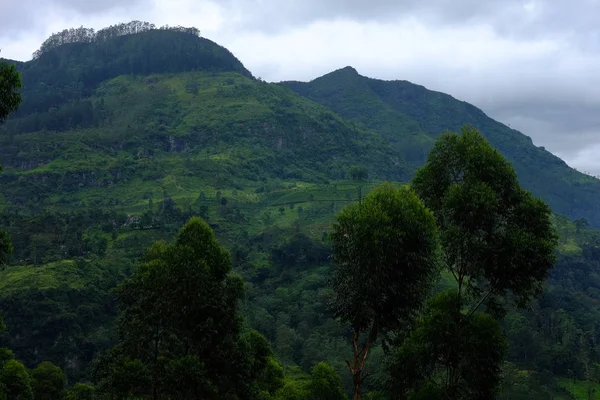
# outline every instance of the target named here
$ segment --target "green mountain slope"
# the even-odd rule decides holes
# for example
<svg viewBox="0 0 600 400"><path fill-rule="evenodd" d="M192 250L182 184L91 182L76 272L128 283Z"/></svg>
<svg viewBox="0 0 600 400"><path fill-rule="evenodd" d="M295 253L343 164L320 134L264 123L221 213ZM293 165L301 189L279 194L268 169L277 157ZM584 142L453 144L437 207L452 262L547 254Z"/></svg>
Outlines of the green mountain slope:
<svg viewBox="0 0 600 400"><path fill-rule="evenodd" d="M405 81L386 81L364 77L351 67L346 67L309 82L282 82L281 84L308 98L326 106L345 118L361 123L365 127L380 133L416 167L422 164L435 138L445 130L457 131L463 124L470 124L480 129L493 146L502 152L513 165L523 186L547 202L554 211L573 218L586 218L593 226L600 227L600 180L578 172L571 168L563 161L541 147L536 147L529 137L490 118L481 110L470 104L456 99L446 94L428 90L424 87Z"/></svg>
<svg viewBox="0 0 600 400"><path fill-rule="evenodd" d="M232 253L235 269L247 280L244 313L249 324L267 336L288 372L306 371L324 359L341 371L347 388L351 385L343 360L348 354L347 333L326 309L329 262L327 235L334 216L344 205L360 199L381 180L408 181L441 130L457 128L463 122L478 123L493 144L510 157L526 187L555 202L554 210L569 215L582 215L597 224L591 201L597 186L596 181L576 173L550 154L532 145L528 138L493 121L472 106L407 83L390 83L361 77L352 69L341 70L309 83L268 84L255 79L231 53L212 42L184 31L152 30L139 33L118 35L104 41L72 42L45 49L31 61L17 64L24 77L24 106L0 128L0 156L4 169L0 175L0 227L9 231L16 249L10 267L0 273L0 307L5 313L8 330L0 336L0 345L9 347L30 367L48 358L66 369L71 381L88 376L91 359L113 341L115 305L111 290L130 273L141 253L154 240L169 239L190 215L202 215ZM600 315L587 311L600 301L598 234L557 217L562 237L559 265L550 280L546 295L527 312L511 312L505 328L511 339L510 359L515 365L513 379L523 386L519 393L529 393L533 380L521 383L531 371L539 371L540 394L560 390L552 375L600 382L595 343L600 343ZM367 180L351 180L350 168L362 165L369 173ZM372 369L378 375L382 368L376 361L381 349L375 348ZM572 212L560 209L563 194ZM523 172L528 159L532 170Z"/></svg>
<svg viewBox="0 0 600 400"><path fill-rule="evenodd" d="M324 107L299 97L287 89L251 80L235 73L196 73L172 75L152 75L145 77L122 76L108 81L97 88L92 96L54 109L13 119L1 128L0 151L6 170L1 177L4 198L16 207L24 206L27 200L33 200L37 209L57 205L51 194L60 194L63 204L68 198L68 194L92 187L104 189L103 197L110 197L111 192L133 180L151 181L171 175L191 176L225 184L235 179L257 182L275 178L314 181L344 178L349 167L358 163L368 164L374 177L399 180L408 178L408 168L379 135L348 123ZM22 188L23 181L35 184L40 190L33 199ZM21 127L39 125L55 129L30 132Z"/></svg>
<svg viewBox="0 0 600 400"><path fill-rule="evenodd" d="M4 169L0 175L1 226L9 231L16 248L11 267L1 276L6 285L0 296L0 306L5 312L8 329L1 340L31 367L43 359L52 359L76 377L88 372L90 358L111 341L114 310L109 290L127 275L138 256L154 240L167 238L192 214L204 216L235 254L236 266L249 279L266 279L281 272L272 262L273 255L290 237L302 233L319 242L334 214L345 204L359 198L361 187L345 180L351 167L365 164L372 179L407 180L411 169L382 136L343 119L335 113L280 86L257 81L242 71L213 68L210 60L171 70L171 60L163 57L164 70L154 74L125 69L106 70L114 60L144 58L147 53L117 53L125 41L134 49L149 47L158 52L183 38L202 46L206 40L181 32L152 31L112 38L101 45L116 51L107 56L98 43L70 43L48 50L31 61L18 65L24 77L24 106L0 128L0 156ZM90 59L98 61L97 75L90 72ZM309 257L312 263L325 261L321 258ZM365 193L374 184L363 183ZM274 312L269 306L256 312ZM193 61L195 52L186 55Z"/></svg>
<svg viewBox="0 0 600 400"><path fill-rule="evenodd" d="M235 72L252 79L251 73L226 49L209 40L188 32L166 29L145 31L134 34L127 34L127 24L121 32L117 31L106 39L89 42L79 42L76 37L63 39L71 42L42 51L30 62L17 64L17 68L22 72L23 88L22 92L24 101L15 116L41 112L89 95L103 81L122 75L146 75L154 73L174 73L190 71L221 72Z"/></svg>

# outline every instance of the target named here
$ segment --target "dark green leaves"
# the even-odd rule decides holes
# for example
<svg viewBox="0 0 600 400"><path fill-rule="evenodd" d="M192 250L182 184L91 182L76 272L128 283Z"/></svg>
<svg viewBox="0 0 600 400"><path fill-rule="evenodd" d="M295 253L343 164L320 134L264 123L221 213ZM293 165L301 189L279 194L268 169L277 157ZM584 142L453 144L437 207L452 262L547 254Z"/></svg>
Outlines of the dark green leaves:
<svg viewBox="0 0 600 400"><path fill-rule="evenodd" d="M63 393L66 383L66 378L61 368L47 361L41 363L31 372L33 393L36 400L61 400L63 397Z"/></svg>
<svg viewBox="0 0 600 400"><path fill-rule="evenodd" d="M446 292L436 296L430 300L426 313L419 320L415 329L403 345L394 351L388 365L391 377L387 384L392 398L429 399L493 399L496 393L500 379L501 367L506 345L499 323L490 316L479 312L466 317L458 311L459 298L456 292Z"/></svg>
<svg viewBox="0 0 600 400"><path fill-rule="evenodd" d="M435 214L441 233L441 239L448 267L452 271L460 286L464 285L473 293L490 292L494 294L502 294L510 290L522 303L537 292L548 271L554 264L554 248L556 244L556 235L550 221L550 209L542 202L520 187L513 169L500 153L493 149L478 131L470 127L464 127L461 135L450 133L442 135L430 153L427 164L419 170L413 182L413 187L426 204Z"/></svg>
<svg viewBox="0 0 600 400"><path fill-rule="evenodd" d="M230 275L231 263L229 254L216 240L212 231L204 221L196 217L189 220L172 243L157 242L148 250L138 271L120 288L121 313L119 321L120 343L112 349L98 369L102 392L118 396L132 396L158 398L252 399L262 392L275 392L282 384L281 368L273 361L269 344L259 333L251 332L240 336L242 320L237 311L237 306L242 294L242 280Z"/></svg>
<svg viewBox="0 0 600 400"><path fill-rule="evenodd" d="M324 362L319 362L312 370L311 375L311 379L308 385L309 398L313 400L348 400L343 390L341 380L339 376L333 368Z"/></svg>
<svg viewBox="0 0 600 400"><path fill-rule="evenodd" d="M0 62L0 123L4 121L8 116L11 113L15 111L21 102L21 97L18 91L21 86L20 74L16 70L15 66Z"/></svg>
<svg viewBox="0 0 600 400"><path fill-rule="evenodd" d="M501 296L511 292L521 306L539 292L549 269L554 266L554 250L557 240L550 218L550 211L546 204L521 188L511 165L472 127L463 127L461 135L450 133L442 135L430 153L427 164L418 171L413 183L413 188L433 212L440 230L441 242L446 265L457 283L457 289L434 297L429 303L428 309L408 339L395 352L389 367L391 378L388 383L391 392L395 397L417 399L436 398L459 399L487 399L494 398L499 386L506 344L500 326L493 316L477 312L478 308L485 303L495 316L502 313Z"/></svg>
<svg viewBox="0 0 600 400"><path fill-rule="evenodd" d="M434 218L412 191L406 188L397 189L389 184L384 184L369 194L361 204L354 204L344 209L338 217L331 236L335 263L333 285L335 293L335 310L338 316L353 327L363 331L375 326L381 332L397 328L410 319L424 300L437 272L437 259L438 241Z"/></svg>
<svg viewBox="0 0 600 400"><path fill-rule="evenodd" d="M5 362L4 362L0 371L0 399L5 400L13 399L20 400L33 400L33 393L31 387L31 379L23 364L16 360L11 359Z"/></svg>
<svg viewBox="0 0 600 400"><path fill-rule="evenodd" d="M362 384L367 377L362 372L374 340L387 334L405 330L416 314L429 291L438 270L438 239L434 216L422 203L411 189L406 188L396 189L390 184L383 184L370 193L362 203L351 205L343 209L337 218L332 236L334 260L333 287L335 293L333 303L336 316L351 326L353 331L352 347L354 359L346 361L353 378L354 399L361 399ZM359 336L366 331L367 335L365 341Z"/></svg>

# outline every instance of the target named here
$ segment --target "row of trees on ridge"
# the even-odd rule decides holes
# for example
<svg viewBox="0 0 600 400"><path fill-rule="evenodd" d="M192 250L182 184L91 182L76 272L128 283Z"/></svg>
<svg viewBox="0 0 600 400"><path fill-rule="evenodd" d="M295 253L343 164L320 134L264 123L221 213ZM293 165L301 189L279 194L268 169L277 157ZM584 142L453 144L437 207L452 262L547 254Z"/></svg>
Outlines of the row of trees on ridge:
<svg viewBox="0 0 600 400"><path fill-rule="evenodd" d="M33 53L33 59L39 58L43 54L59 46L70 43L83 43L102 42L114 37L144 32L157 29L164 30L168 30L186 33L196 36L200 36L200 31L194 27L189 28L180 26L173 27L166 25L157 28L156 25L148 22L135 20L128 23L122 23L110 26L96 31L92 28L87 28L83 27L66 29L58 33L54 33L44 41L38 50Z"/></svg>

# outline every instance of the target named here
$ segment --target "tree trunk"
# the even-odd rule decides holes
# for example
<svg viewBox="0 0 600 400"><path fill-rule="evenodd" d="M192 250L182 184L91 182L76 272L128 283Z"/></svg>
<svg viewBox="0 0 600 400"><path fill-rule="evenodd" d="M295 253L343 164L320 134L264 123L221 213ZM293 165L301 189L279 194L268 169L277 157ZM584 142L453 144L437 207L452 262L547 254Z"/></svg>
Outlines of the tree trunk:
<svg viewBox="0 0 600 400"><path fill-rule="evenodd" d="M353 385L354 393L353 400L361 400L362 396L362 383L361 370L354 370L356 371L352 371L353 379Z"/></svg>
<svg viewBox="0 0 600 400"><path fill-rule="evenodd" d="M362 385L364 381L370 374L363 375L363 368L372 344L376 335L376 331L374 327L365 344L358 350L359 342L359 331L355 328L353 336L353 362L347 361L346 362L351 372L353 380L353 389L354 391L353 400L362 400Z"/></svg>

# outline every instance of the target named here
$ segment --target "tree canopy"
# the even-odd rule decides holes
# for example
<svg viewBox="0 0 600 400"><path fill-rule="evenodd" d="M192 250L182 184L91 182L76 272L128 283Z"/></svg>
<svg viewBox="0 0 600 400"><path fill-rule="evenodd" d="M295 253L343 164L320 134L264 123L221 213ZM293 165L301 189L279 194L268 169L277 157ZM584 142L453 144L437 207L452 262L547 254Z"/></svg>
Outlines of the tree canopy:
<svg viewBox="0 0 600 400"><path fill-rule="evenodd" d="M31 372L32 382L32 387L35 400L61 400L63 397L64 391L66 384L66 377L61 369L50 362L46 361L41 363Z"/></svg>
<svg viewBox="0 0 600 400"><path fill-rule="evenodd" d="M0 123L6 119L10 113L16 111L21 101L21 96L19 92L21 85L20 73L16 71L16 67L0 61Z"/></svg>
<svg viewBox="0 0 600 400"><path fill-rule="evenodd" d="M460 315L460 301L456 292L442 292L429 300L427 309L406 341L392 353L388 366L390 373L387 384L391 398L410 399L447 399L458 400L493 399L497 395L501 376L501 368L506 349L506 343L499 323L489 315L478 312L468 316Z"/></svg>
<svg viewBox="0 0 600 400"><path fill-rule="evenodd" d="M459 295L466 293L482 299L511 292L519 302L523 303L539 292L549 270L554 266L557 237L550 218L551 211L547 205L520 187L514 170L499 152L491 147L478 130L466 125L460 134L446 133L440 137L429 155L427 163L417 172L412 185L420 197L436 216L446 263L457 282Z"/></svg>
<svg viewBox="0 0 600 400"><path fill-rule="evenodd" d="M446 133L439 138L429 155L427 163L417 172L412 186L435 215L439 229L445 267L449 270L456 283L456 288L440 294L431 300L427 311L407 340L395 350L388 367L390 393L401 398L422 399L426 398L469 399L494 398L499 388L502 364L505 354L506 344L500 325L496 319L504 313L503 296L511 295L518 305L524 305L539 293L549 270L554 266L557 238L547 205L521 188L512 167L474 128L465 126L460 134ZM486 306L487 314L478 311L482 305Z"/></svg>
<svg viewBox="0 0 600 400"><path fill-rule="evenodd" d="M119 330L120 341L106 356L98 368L98 375L101 380L101 390L114 395L128 395L155 399L159 398L252 399L263 391L276 391L280 385L276 378L281 372L271 359L271 350L267 341L257 333L242 334L242 321L237 309L243 290L242 279L231 275L231 260L228 251L217 242L210 227L197 216L189 220L172 243L157 242L149 248L134 276L122 285L119 292L120 307Z"/></svg>
<svg viewBox="0 0 600 400"><path fill-rule="evenodd" d="M66 29L58 33L54 33L41 44L40 48L33 55L34 59L39 58L42 54L62 45L70 43L89 43L97 41L101 42L115 37L134 34L158 29L163 30L168 30L190 34L196 36L200 36L200 31L194 27L188 28L179 26L173 27L166 25L158 28L153 24L143 21L132 21L128 23L122 23L110 26L96 31L92 28L87 28L83 27Z"/></svg>
<svg viewBox="0 0 600 400"><path fill-rule="evenodd" d="M412 190L405 187L398 189L390 184L383 184L371 192L362 203L347 206L338 215L331 235L334 264L332 285L334 293L333 304L336 316L352 327L354 360L348 363L353 376L355 399L359 399L361 386L366 376L361 373L372 344L379 337L402 330L415 316L430 289L438 272L438 239L434 216L423 204ZM367 334L364 343L360 343L360 334Z"/></svg>

